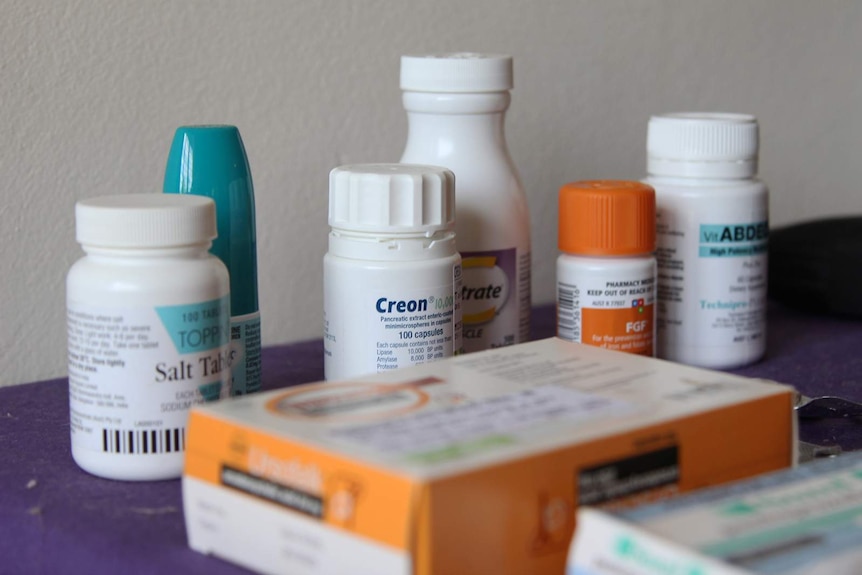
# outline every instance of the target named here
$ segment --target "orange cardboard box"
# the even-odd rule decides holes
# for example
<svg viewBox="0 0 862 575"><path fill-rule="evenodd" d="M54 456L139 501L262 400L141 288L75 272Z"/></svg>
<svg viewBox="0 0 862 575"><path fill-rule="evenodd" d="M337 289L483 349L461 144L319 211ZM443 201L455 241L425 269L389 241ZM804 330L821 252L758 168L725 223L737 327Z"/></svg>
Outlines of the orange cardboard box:
<svg viewBox="0 0 862 575"><path fill-rule="evenodd" d="M550 339L341 382L313 384L223 401L194 409L190 418L183 486L184 508L190 546L263 573L320 574L428 575L564 573L577 505L624 506L790 466L795 459L796 431L791 387Z"/></svg>

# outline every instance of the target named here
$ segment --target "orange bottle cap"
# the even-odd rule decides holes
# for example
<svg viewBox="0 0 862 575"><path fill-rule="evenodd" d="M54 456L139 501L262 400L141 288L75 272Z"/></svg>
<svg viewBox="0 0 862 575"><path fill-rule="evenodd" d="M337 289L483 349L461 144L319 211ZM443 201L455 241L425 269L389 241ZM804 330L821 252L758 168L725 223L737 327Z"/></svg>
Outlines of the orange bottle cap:
<svg viewBox="0 0 862 575"><path fill-rule="evenodd" d="M600 256L639 255L653 252L656 248L656 225L655 192L651 186L635 181L613 180L597 180L569 183L560 188L558 214L559 218L558 245L561 251L574 254Z"/></svg>

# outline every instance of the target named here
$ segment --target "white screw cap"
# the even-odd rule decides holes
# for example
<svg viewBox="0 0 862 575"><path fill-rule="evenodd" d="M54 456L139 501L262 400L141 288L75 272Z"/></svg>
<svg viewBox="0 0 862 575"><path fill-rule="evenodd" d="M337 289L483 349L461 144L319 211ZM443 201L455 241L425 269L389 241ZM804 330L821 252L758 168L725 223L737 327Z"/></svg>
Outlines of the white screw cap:
<svg viewBox="0 0 862 575"><path fill-rule="evenodd" d="M200 196L151 193L153 194L129 194L95 197L76 202L76 240L83 245L113 248L160 248L186 246L210 241L217 236L215 202L210 198Z"/></svg>
<svg viewBox="0 0 862 575"><path fill-rule="evenodd" d="M425 55L406 55L401 57L400 84L402 90L424 92L465 93L509 91L513 88L513 74L512 57L507 55L463 52Z"/></svg>
<svg viewBox="0 0 862 575"><path fill-rule="evenodd" d="M653 175L687 177L712 177L745 178L754 176L757 172L759 137L758 123L754 116L743 114L717 113L676 113L652 116L649 122L647 140L648 172Z"/></svg>
<svg viewBox="0 0 862 575"><path fill-rule="evenodd" d="M431 233L450 229L454 226L455 212L455 194L454 175L450 170L435 166L403 164L359 164L337 167L330 172L329 224L332 228L362 232L393 233Z"/></svg>

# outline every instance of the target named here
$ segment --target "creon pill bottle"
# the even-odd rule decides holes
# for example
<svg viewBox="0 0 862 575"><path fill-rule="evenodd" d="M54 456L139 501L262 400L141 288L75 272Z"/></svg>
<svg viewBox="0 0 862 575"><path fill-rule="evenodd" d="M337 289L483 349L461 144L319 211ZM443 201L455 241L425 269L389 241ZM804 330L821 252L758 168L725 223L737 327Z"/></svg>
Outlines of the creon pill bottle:
<svg viewBox="0 0 862 575"><path fill-rule="evenodd" d="M450 53L437 55L401 57L400 81L408 122L408 136L401 162L444 166L455 173L458 192L456 230L464 271L462 294L465 351L471 352L528 341L531 304L530 223L526 196L506 144L504 122L513 86L512 57L504 55L465 53Z"/></svg>
<svg viewBox="0 0 862 575"><path fill-rule="evenodd" d="M461 258L456 249L454 227L455 208L454 177L451 171L441 167L399 164L367 164L336 167L330 174L329 211L329 250L324 259L324 370L326 380L342 379L420 364L452 356L461 351L461 315L459 301Z"/></svg>
<svg viewBox="0 0 862 575"><path fill-rule="evenodd" d="M678 113L651 117L649 122L647 144L648 183L656 189L657 213L658 305L657 312L657 356L665 359L706 368L729 369L752 363L763 356L766 346L766 317L768 221L768 193L766 185L755 177L758 165L758 124L753 115L710 113Z"/></svg>
<svg viewBox="0 0 862 575"><path fill-rule="evenodd" d="M73 459L81 468L95 475L119 480L160 480L180 477L183 465L186 421L191 406L227 394L230 375L229 340L229 276L223 263L207 252L216 233L215 204L205 197L155 194L132 194L100 197L79 201L76 206L76 236L86 255L75 263L67 275L67 327L71 441Z"/></svg>
<svg viewBox="0 0 862 575"><path fill-rule="evenodd" d="M557 335L562 339L618 351L654 356L654 310L656 270L655 249L655 194L651 187L640 182L609 180L570 182L559 191L559 213L558 244L562 253L557 260Z"/></svg>

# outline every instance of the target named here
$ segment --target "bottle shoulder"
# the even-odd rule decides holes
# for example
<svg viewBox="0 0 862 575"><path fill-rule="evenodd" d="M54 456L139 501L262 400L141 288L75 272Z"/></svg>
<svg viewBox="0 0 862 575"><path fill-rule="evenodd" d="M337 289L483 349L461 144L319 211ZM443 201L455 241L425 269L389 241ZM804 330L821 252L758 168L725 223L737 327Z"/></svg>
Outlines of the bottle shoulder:
<svg viewBox="0 0 862 575"><path fill-rule="evenodd" d="M492 186L486 181L479 186L464 188L459 193L456 174L456 215L455 226L457 247L460 251L474 253L515 247L522 251L529 251L531 242L531 224L526 195L521 187Z"/></svg>
<svg viewBox="0 0 862 575"><path fill-rule="evenodd" d="M657 195L666 194L693 195L704 195L730 193L745 194L759 194L769 192L766 184L758 178L736 179L702 178L684 178L661 176L648 176L641 181L652 186L655 190Z"/></svg>
<svg viewBox="0 0 862 575"><path fill-rule="evenodd" d="M487 149L480 146L460 145L442 146L412 145L409 141L400 161L404 163L439 165L451 170L455 175L456 202L469 201L487 201L488 197L497 199L525 197L525 192L516 167L505 147L495 147Z"/></svg>
<svg viewBox="0 0 862 575"><path fill-rule="evenodd" d="M589 256L567 253L558 254L557 263L558 267L600 271L632 271L639 272L654 269L656 265L656 259L654 253L648 253L615 257Z"/></svg>
<svg viewBox="0 0 862 575"><path fill-rule="evenodd" d="M87 256L78 260L70 267L66 279L68 293L79 299L100 303L105 294L158 294L159 298L166 295L168 299L195 297L220 297L230 292L229 276L226 266L216 257L208 255L200 258L175 259L169 258L116 260Z"/></svg>
<svg viewBox="0 0 862 575"><path fill-rule="evenodd" d="M427 92L406 91L402 92L402 102L405 110L409 113L463 115L503 113L508 109L511 101L511 95L509 91L488 92Z"/></svg>
<svg viewBox="0 0 862 575"><path fill-rule="evenodd" d="M452 170L456 177L456 186L475 188L485 186L505 187L514 190L521 189L520 180L514 163L504 145L488 145L472 144L468 139L459 141L457 137L448 136L436 142L408 141L400 161L404 163L438 165Z"/></svg>

